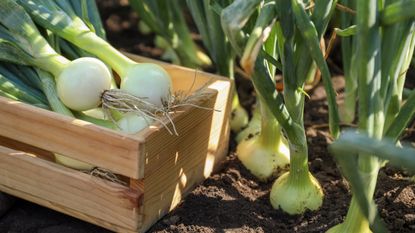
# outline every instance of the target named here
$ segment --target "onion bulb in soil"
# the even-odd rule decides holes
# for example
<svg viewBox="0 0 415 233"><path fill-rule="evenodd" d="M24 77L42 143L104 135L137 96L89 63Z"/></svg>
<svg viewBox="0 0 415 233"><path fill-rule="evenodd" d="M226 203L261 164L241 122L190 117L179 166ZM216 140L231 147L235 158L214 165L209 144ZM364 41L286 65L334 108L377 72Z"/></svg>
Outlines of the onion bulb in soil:
<svg viewBox="0 0 415 233"><path fill-rule="evenodd" d="M324 194L320 185L318 181L314 178L310 172L308 172L303 176L296 176L290 175L290 171L280 176L274 183L271 190L270 197L270 201L272 205L275 209L281 209L291 215L304 213L307 209L310 210L316 210L321 207Z"/></svg>
<svg viewBox="0 0 415 233"><path fill-rule="evenodd" d="M260 109L262 114L261 125L261 130L260 134L257 134L250 138L248 137L240 142L237 147L237 154L238 158L249 171L261 181L266 181L284 171L289 167L290 157L288 142L282 133L281 128L278 122L271 114L265 105L260 105Z"/></svg>
<svg viewBox="0 0 415 233"><path fill-rule="evenodd" d="M242 141L237 147L237 154L238 158L247 169L257 178L262 181L266 181L273 177L275 177L284 171L288 169L289 165L289 150L285 138L275 142L275 145L271 146L265 145L262 142L261 135L256 135L251 138L248 138Z"/></svg>

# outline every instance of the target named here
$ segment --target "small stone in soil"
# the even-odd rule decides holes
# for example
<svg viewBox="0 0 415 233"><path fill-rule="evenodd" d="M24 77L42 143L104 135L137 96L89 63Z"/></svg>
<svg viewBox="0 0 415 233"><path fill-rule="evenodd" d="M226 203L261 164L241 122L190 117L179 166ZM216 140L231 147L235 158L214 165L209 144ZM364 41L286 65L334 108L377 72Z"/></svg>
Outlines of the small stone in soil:
<svg viewBox="0 0 415 233"><path fill-rule="evenodd" d="M415 222L415 214L405 214L404 217L405 221L410 222Z"/></svg>

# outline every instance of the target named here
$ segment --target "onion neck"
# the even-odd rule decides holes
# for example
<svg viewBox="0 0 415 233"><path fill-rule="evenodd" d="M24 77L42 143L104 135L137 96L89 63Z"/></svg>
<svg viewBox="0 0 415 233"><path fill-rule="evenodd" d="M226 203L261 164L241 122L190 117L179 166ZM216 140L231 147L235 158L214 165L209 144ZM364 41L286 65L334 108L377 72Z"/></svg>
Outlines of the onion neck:
<svg viewBox="0 0 415 233"><path fill-rule="evenodd" d="M43 57L35 58L33 62L35 66L36 66L43 70L51 73L55 78L56 79L59 75L66 67L70 62L69 60L62 56L58 54L54 54L56 55L52 55Z"/></svg>
<svg viewBox="0 0 415 233"><path fill-rule="evenodd" d="M346 123L352 123L355 117L356 101L356 96L357 92L356 87L357 84L355 80L354 81L352 77L347 77L346 80L345 93L344 100L343 111L341 115L342 121Z"/></svg>
<svg viewBox="0 0 415 233"><path fill-rule="evenodd" d="M353 195L349 209L346 216L345 221L341 224L337 226L331 231L328 232L332 233L336 232L342 233L344 232L367 233L371 232L370 227L368 220L364 215L361 210L357 200ZM369 199L372 199L374 192L376 184L378 172L380 167L376 165L370 173L359 172L363 178L362 180L365 182L365 187L367 187L367 195ZM363 169L369 168L368 166L364 166ZM360 156L363 157L369 157L367 156Z"/></svg>
<svg viewBox="0 0 415 233"><path fill-rule="evenodd" d="M341 230L337 232L349 232L362 233L370 231L369 224L368 220L365 217L361 211L358 203L355 197L353 197L347 214L346 216L346 220L339 226Z"/></svg>
<svg viewBox="0 0 415 233"><path fill-rule="evenodd" d="M235 87L234 85L233 88L233 93L234 93L232 101L232 110L234 110L241 107L239 99L236 88Z"/></svg>
<svg viewBox="0 0 415 233"><path fill-rule="evenodd" d="M275 118L267 107L266 104L261 101L260 100L260 105L259 105L262 117L261 118L261 132L259 136L259 139L262 146L270 150L273 150L273 148L277 148L283 143L282 138L281 131L281 127L279 123Z"/></svg>
<svg viewBox="0 0 415 233"><path fill-rule="evenodd" d="M42 71L38 70L37 72L40 78L42 86L43 91L46 96L50 106L53 111L67 116L74 117L74 116L70 110L61 102L58 96L56 89L56 85L54 80L50 74L45 73Z"/></svg>
<svg viewBox="0 0 415 233"><path fill-rule="evenodd" d="M234 70L233 66L234 66L233 60L230 59L229 62L228 66L218 65L219 73L227 77L228 77L232 80L236 80L234 78ZM234 81L232 87L233 94L232 105L232 111L238 108L240 108L242 107L240 103L238 92L237 90L235 81ZM225 68L224 70L223 68L224 66ZM222 68L222 71L221 69Z"/></svg>
<svg viewBox="0 0 415 233"><path fill-rule="evenodd" d="M127 57L120 52L109 44L109 43L92 32L85 32L72 41L74 44L90 53L95 55L114 69L119 75L122 79L127 74L128 70L131 66L138 64Z"/></svg>
<svg viewBox="0 0 415 233"><path fill-rule="evenodd" d="M303 145L290 143L290 178L293 182L300 183L304 181L304 180L308 180L309 173L308 160L308 150L307 143L306 141L301 144Z"/></svg>

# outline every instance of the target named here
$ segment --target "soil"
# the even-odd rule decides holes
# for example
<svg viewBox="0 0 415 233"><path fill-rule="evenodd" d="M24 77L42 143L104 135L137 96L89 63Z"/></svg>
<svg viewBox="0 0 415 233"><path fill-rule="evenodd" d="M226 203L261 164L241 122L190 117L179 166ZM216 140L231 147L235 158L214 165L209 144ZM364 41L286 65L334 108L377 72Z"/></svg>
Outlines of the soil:
<svg viewBox="0 0 415 233"><path fill-rule="evenodd" d="M310 169L323 187L325 195L323 205L320 210L313 212L307 212L301 215L291 216L272 208L269 202L269 192L273 182L261 183L245 169L235 155L235 143L232 135L230 152L220 171L214 174L197 187L183 200L179 206L153 226L149 232L255 232L324 232L331 227L342 222L347 211L351 196L347 182L342 178L334 160L327 150L329 138L327 123L327 107L323 87L317 86L310 94L305 111L305 124L307 131L309 150L309 163ZM401 169L387 166L380 171L375 195L375 199L382 217L391 232L415 232L415 182L410 179L410 175ZM0 220L0 232L27 233L37 232L41 233L90 232L109 232L106 230L22 200L17 200L15 206L4 216ZM130 9L125 1L101 0L99 5L110 42L119 49L159 59L162 51L153 47L152 36L141 36L136 27L138 18ZM253 104L254 98L252 94L252 87L248 81L238 77L237 82L243 105L248 108ZM333 78L335 86L340 95L344 84L341 78ZM413 139L414 135L407 135L408 139ZM335 61L331 65L336 66Z"/></svg>

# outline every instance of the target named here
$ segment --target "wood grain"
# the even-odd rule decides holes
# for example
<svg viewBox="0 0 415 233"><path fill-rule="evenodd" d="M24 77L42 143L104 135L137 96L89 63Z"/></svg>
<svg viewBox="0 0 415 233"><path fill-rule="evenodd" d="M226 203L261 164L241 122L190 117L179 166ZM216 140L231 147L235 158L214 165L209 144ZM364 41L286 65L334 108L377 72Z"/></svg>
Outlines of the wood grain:
<svg viewBox="0 0 415 233"><path fill-rule="evenodd" d="M133 190L124 186L97 178L87 174L67 168L45 160L34 157L30 154L0 146L0 190L5 192L50 208L99 225L106 227L110 225L121 226L128 229L137 229L141 223L140 208L144 191L139 189ZM107 225L102 224L106 221Z"/></svg>
<svg viewBox="0 0 415 233"><path fill-rule="evenodd" d="M0 135L53 152L57 153L108 169L116 173L135 178L142 178L143 174L142 160L145 159L141 156L140 149L140 145L143 140L137 137L133 137L80 120L68 117L49 111L31 106L26 104L0 97Z"/></svg>
<svg viewBox="0 0 415 233"><path fill-rule="evenodd" d="M231 108L232 84L228 79L216 78L211 74L200 72L196 77L207 81L194 84L196 89L204 86L208 81L206 88L213 92L215 97L200 101L200 105L216 110L209 112L203 109L193 108L186 109L184 113L178 116L174 120L179 133L179 137L173 137L163 130L141 135L145 138L145 145L146 157L144 185L145 189L144 202L144 222L141 230L144 231L151 227L155 222L177 206L182 199L200 182L208 177L214 170L218 168L219 162L223 160L227 153L229 142L229 121ZM193 78L192 73L180 71L177 67L168 66L167 69L170 74L181 73L181 75L177 75L181 80L187 79L187 83L183 88L187 86Z"/></svg>
<svg viewBox="0 0 415 233"><path fill-rule="evenodd" d="M35 147L31 145L27 144L8 138L0 136L0 146L6 147L8 148L17 150L22 152L26 152L35 156L39 158L54 162L54 155L52 152Z"/></svg>

